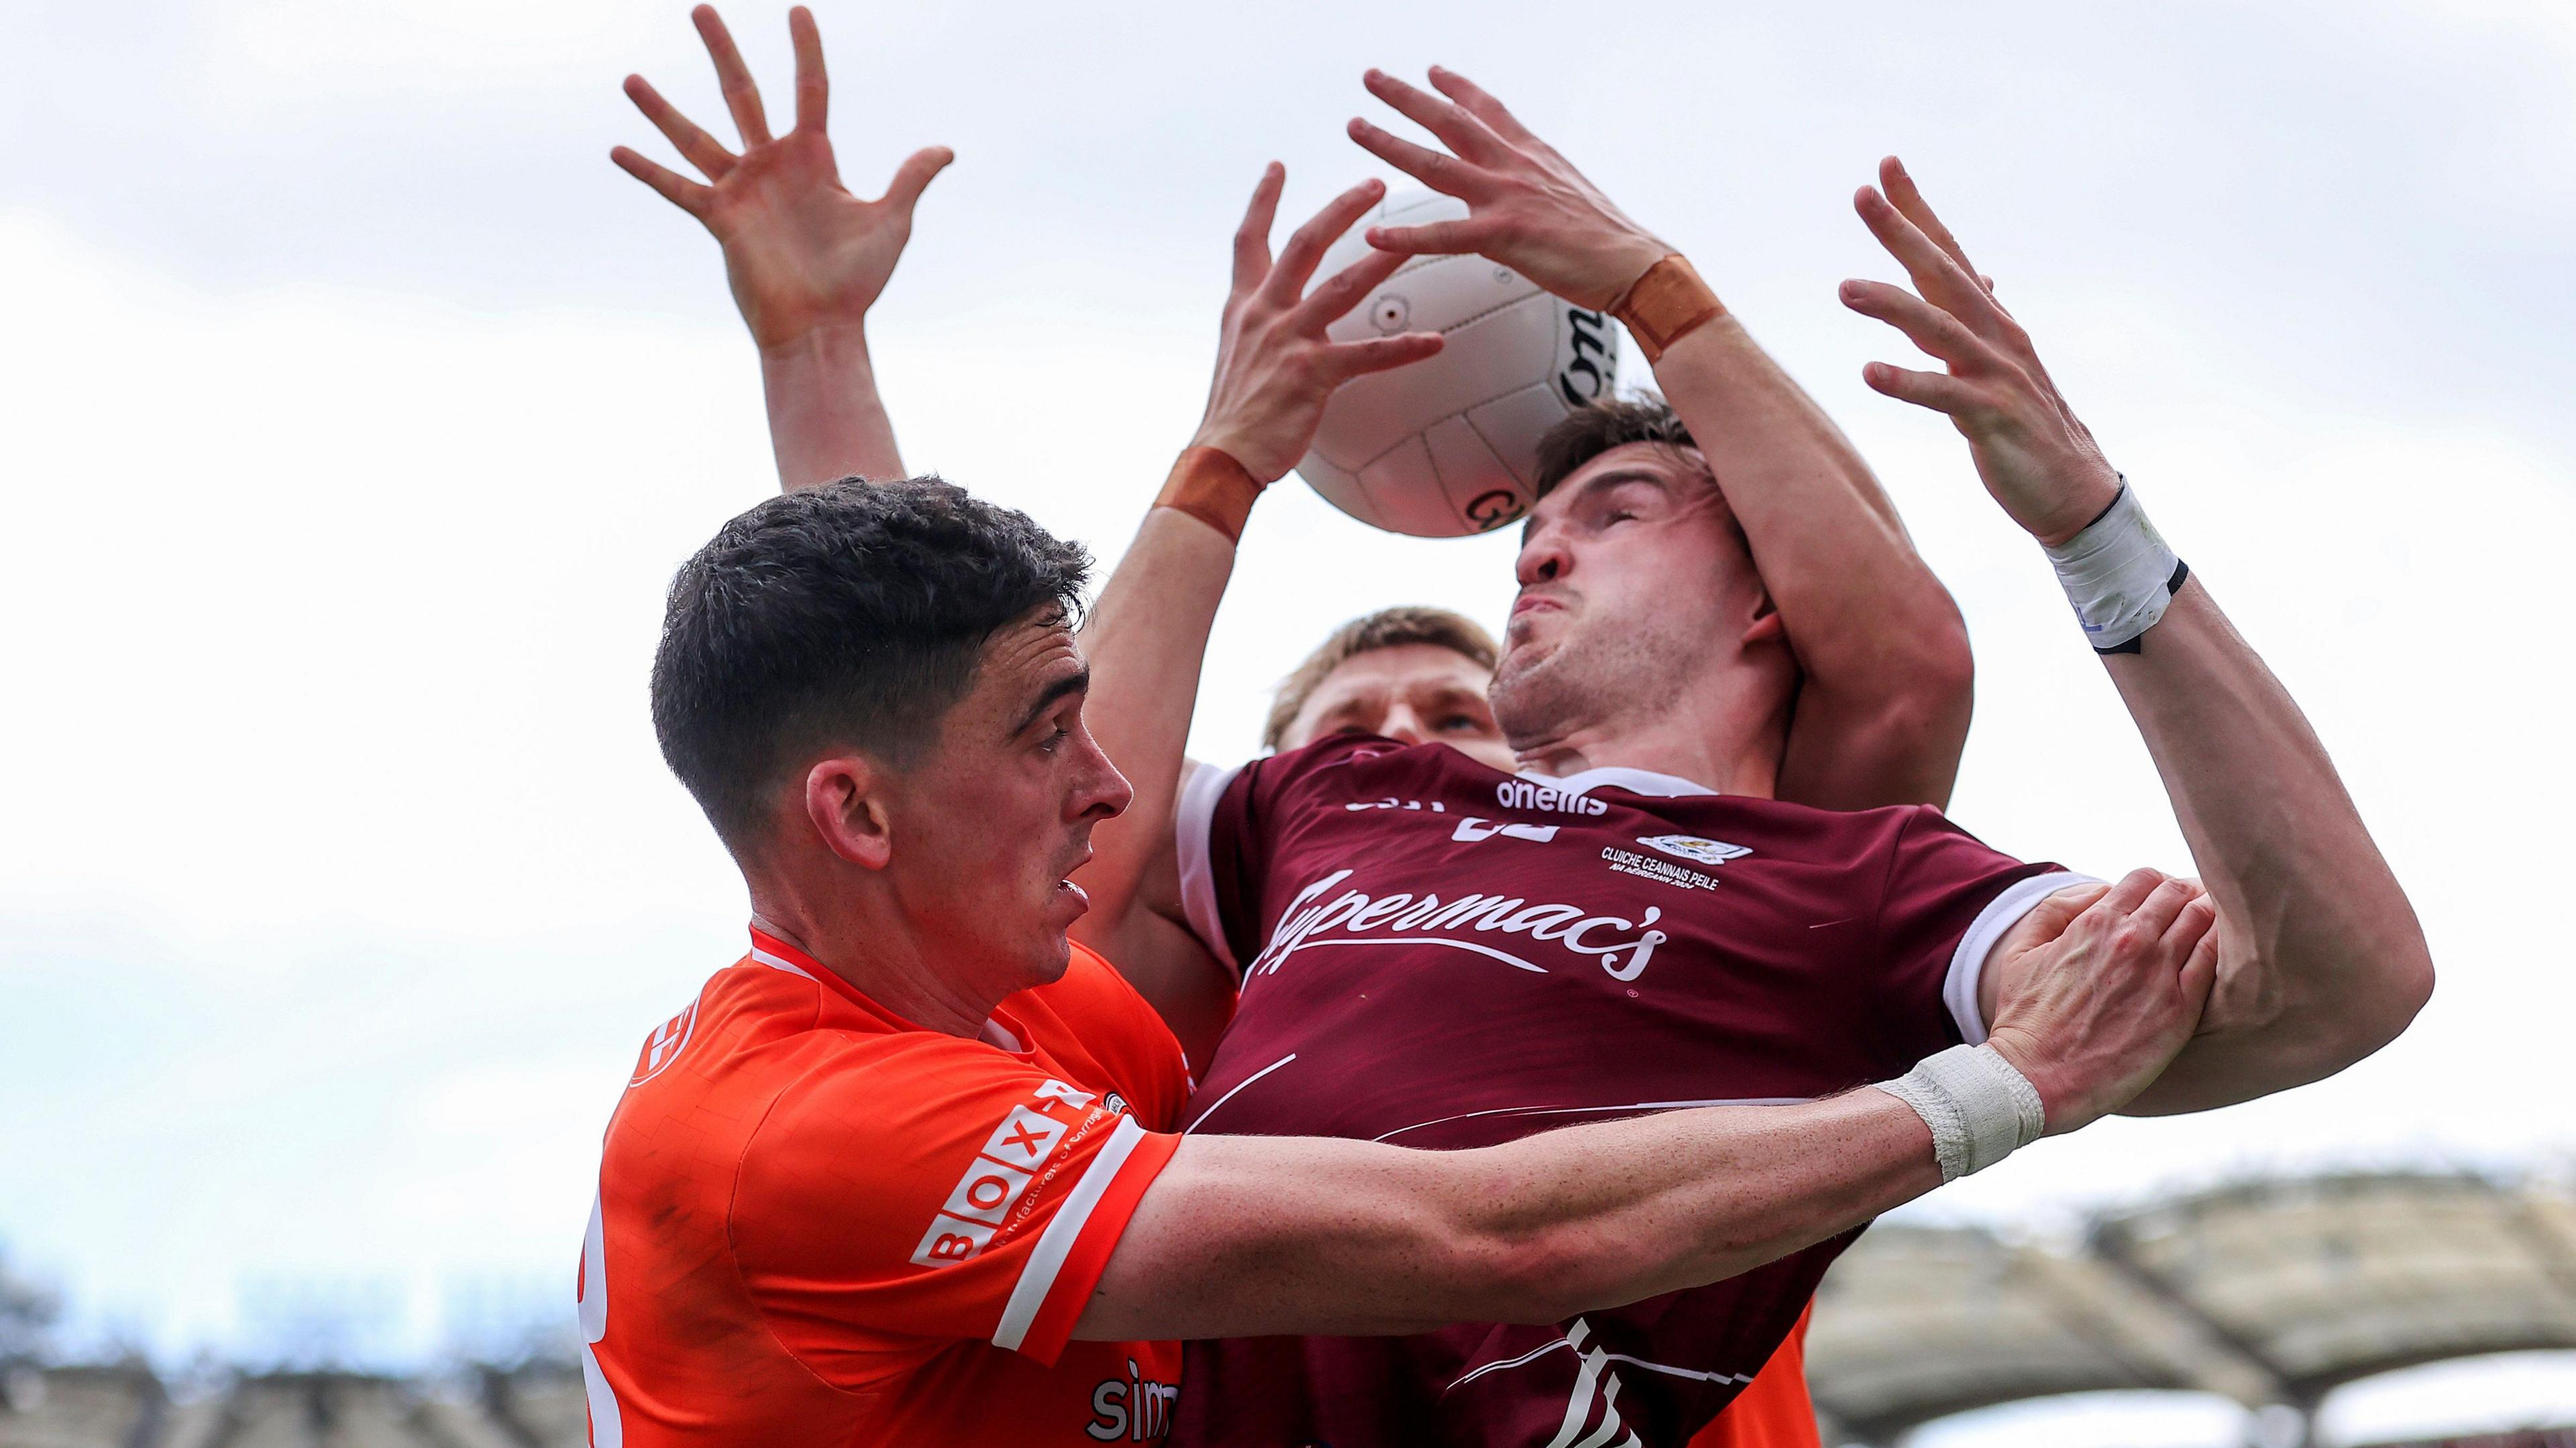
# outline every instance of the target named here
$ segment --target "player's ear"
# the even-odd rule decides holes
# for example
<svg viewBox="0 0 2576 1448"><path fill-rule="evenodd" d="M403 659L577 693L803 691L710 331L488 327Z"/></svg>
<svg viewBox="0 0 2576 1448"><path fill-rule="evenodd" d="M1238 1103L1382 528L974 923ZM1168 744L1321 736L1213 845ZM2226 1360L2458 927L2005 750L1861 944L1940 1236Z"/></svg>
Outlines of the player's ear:
<svg viewBox="0 0 2576 1448"><path fill-rule="evenodd" d="M825 846L842 859L869 869L884 869L892 852L890 814L886 797L891 779L887 771L864 755L846 754L819 760L809 768L803 787L806 816Z"/></svg>
<svg viewBox="0 0 2576 1448"><path fill-rule="evenodd" d="M1758 601L1754 616L1741 637L1742 644L1749 649L1757 645L1785 642L1785 633L1781 618L1766 591Z"/></svg>

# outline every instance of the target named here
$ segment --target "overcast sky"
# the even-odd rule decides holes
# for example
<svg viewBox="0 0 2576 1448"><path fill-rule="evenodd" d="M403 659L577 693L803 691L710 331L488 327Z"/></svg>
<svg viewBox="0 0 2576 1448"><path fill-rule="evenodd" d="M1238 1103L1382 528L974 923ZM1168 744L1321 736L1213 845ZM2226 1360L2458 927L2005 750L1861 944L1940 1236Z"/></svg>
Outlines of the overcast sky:
<svg viewBox="0 0 2576 1448"><path fill-rule="evenodd" d="M754 368L706 237L604 159L618 141L668 153L616 89L636 69L713 127L722 110L678 0L232 0L112 7L43 0L12 6L0 60L0 414L6 694L0 732L0 1221L12 1260L67 1289L87 1330L260 1349L332 1301L384 1320L374 1351L411 1356L568 1279L603 1126L638 1040L742 947L739 880L653 750L643 688L664 580L715 525L773 488ZM1971 623L1979 710L1953 815L2001 848L2097 871L2189 864L2144 754L2032 547L1991 507L1947 425L1865 391L1861 363L1905 354L1833 299L1845 275L1892 275L1847 204L1882 152L1904 154L2176 544L2308 709L2426 922L2443 975L2436 1001L2401 1043L2333 1082L2206 1118L2110 1123L1940 1195L1920 1211L2062 1234L2084 1209L2244 1170L2369 1161L2553 1168L2576 1150L2563 1064L2576 995L2557 879L2571 807L2562 545L2576 521L2576 13L2556 3L1623 5L1574 30L1564 6L820 6L844 173L868 192L916 145L957 147L871 329L906 457L1115 556L1201 407L1231 224L1263 160L1284 159L1295 216L1377 165L1340 136L1365 66L1454 65L1485 82L1696 265L1871 456ZM1253 750L1267 687L1332 624L1395 601L1450 604L1498 625L1510 594L1507 538L1433 544L1370 534L1290 481L1261 506L1217 637L1192 749L1228 762ZM729 12L784 117L783 6Z"/></svg>

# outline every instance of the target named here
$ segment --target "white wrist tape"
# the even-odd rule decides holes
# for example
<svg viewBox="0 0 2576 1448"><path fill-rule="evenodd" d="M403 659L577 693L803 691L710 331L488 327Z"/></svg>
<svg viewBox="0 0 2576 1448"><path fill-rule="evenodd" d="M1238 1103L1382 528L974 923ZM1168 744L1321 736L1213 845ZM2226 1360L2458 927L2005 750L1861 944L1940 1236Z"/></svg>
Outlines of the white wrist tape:
<svg viewBox="0 0 2576 1448"><path fill-rule="evenodd" d="M2111 505L2073 539L2044 549L2087 636L2098 653L2138 652L2138 639L2159 620L2189 572L2156 531L2123 476L2121 490Z"/></svg>
<svg viewBox="0 0 2576 1448"><path fill-rule="evenodd" d="M2044 1107L2034 1085L1991 1046L1952 1046L1920 1062L1906 1075L1875 1087L1912 1107L1932 1131L1935 1154L1945 1182L1985 1169L2045 1134Z"/></svg>

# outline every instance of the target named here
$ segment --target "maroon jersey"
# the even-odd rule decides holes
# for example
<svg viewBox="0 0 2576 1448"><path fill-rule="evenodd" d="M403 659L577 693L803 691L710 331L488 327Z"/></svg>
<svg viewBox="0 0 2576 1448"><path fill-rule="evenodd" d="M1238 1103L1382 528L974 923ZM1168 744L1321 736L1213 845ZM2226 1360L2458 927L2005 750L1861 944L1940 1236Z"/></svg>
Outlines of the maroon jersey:
<svg viewBox="0 0 2576 1448"><path fill-rule="evenodd" d="M1183 1119L1191 1132L1340 1136L1432 1149L1484 1146L1567 1124L1685 1106L1801 1102L1899 1074L1950 1044L1984 1040L1976 987L1987 949L2041 897L2085 878L2002 856L1925 806L1844 813L1714 793L1673 777L1607 767L1562 780L1503 774L1449 747L1344 734L1228 772L1201 769L1185 788L1179 823L1183 892L1194 931L1242 978L1240 1004ZM1743 1387L1793 1327L1825 1269L1856 1231L1721 1283L1547 1326L1468 1325L1408 1338L1270 1338L1191 1344L1175 1442L1257 1448L1455 1445L1573 1448L1682 1444Z"/></svg>

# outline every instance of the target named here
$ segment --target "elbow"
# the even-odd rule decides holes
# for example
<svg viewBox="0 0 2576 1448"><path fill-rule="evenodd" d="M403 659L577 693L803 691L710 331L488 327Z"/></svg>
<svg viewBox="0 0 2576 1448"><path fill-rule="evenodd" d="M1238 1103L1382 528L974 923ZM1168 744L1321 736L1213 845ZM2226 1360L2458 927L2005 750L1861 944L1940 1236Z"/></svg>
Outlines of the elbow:
<svg viewBox="0 0 2576 1448"><path fill-rule="evenodd" d="M1933 649L1921 657L1893 658L1844 675L1861 682L1851 686L1822 685L1823 693L1812 692L1800 701L1798 726L1815 742L1804 748L1792 747L1779 782L1779 797L1830 810L1860 810L1896 804L1928 804L1946 808L1973 713L1973 667L1962 644L1955 655ZM1819 690L1823 675L1810 675L1806 688Z"/></svg>
<svg viewBox="0 0 2576 1448"><path fill-rule="evenodd" d="M2416 1018L2432 998L2436 977L2428 947L2419 934L2414 934L2402 949L2390 952L2380 965L2381 1000L2367 1031L2369 1038L2362 1054L2367 1055L2393 1042Z"/></svg>
<svg viewBox="0 0 2576 1448"><path fill-rule="evenodd" d="M1952 731L1963 737L1972 711L1975 668L1964 619L1946 591L1936 589L1936 607L1927 610L1927 618L1916 628L1914 653L1906 672L1903 696L1926 735Z"/></svg>
<svg viewBox="0 0 2576 1448"><path fill-rule="evenodd" d="M1456 1319L1531 1325L1550 1324L1627 1298L1619 1293L1620 1262L1596 1233L1578 1224L1559 1224L1531 1230L1496 1230L1462 1235L1452 1240L1452 1280L1462 1284L1465 1310Z"/></svg>
<svg viewBox="0 0 2576 1448"><path fill-rule="evenodd" d="M1856 675L1858 686L1848 696L1867 700L1867 711L1882 720L1882 728L1921 738L1955 734L1963 738L1973 705L1975 666L1965 622L1947 591L1934 584L1911 620L1876 639Z"/></svg>
<svg viewBox="0 0 2576 1448"><path fill-rule="evenodd" d="M2391 1044L2408 1028L2429 1002L2435 986L2435 969L2422 930L2408 910L2398 928L2388 931L2388 937L2369 951L2367 969L2358 973L2366 988L2349 993L2349 1006L2345 1013L2347 1057L2339 1066L2351 1064Z"/></svg>
<svg viewBox="0 0 2576 1448"><path fill-rule="evenodd" d="M2358 988L2340 990L2333 1001L2316 1001L2297 1013L2313 1025L2307 1034L2311 1045L2307 1069L2300 1073L2302 1080L2323 1079L2360 1062L2398 1040L2429 1002L2435 986L2435 969L2421 936L2410 935L2407 940L2372 953L2366 966L2345 978Z"/></svg>

